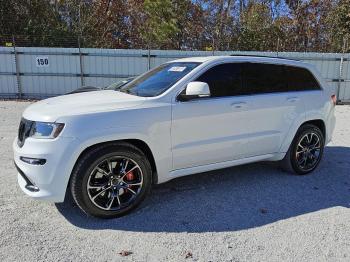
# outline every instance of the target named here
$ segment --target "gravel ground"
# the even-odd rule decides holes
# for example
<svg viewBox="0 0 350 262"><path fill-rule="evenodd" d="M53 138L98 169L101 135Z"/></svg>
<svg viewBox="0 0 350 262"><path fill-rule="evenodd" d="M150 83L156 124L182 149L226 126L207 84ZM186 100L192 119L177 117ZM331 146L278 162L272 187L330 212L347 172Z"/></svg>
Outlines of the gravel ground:
<svg viewBox="0 0 350 262"><path fill-rule="evenodd" d="M177 179L165 184L155 187L150 196L137 211L121 219L103 220L87 217L70 201L64 204L57 204L35 201L25 195L17 185L15 168L13 167L11 144L16 133L21 113L29 103L21 102L1 101L0 106L0 180L0 251L1 261L155 261L307 261L350 261L350 106L340 106L336 108L337 124L333 142L326 148L324 158L319 167L312 175L299 177L283 173L272 163L261 163L226 169ZM126 257L118 254L123 250L133 252Z"/></svg>

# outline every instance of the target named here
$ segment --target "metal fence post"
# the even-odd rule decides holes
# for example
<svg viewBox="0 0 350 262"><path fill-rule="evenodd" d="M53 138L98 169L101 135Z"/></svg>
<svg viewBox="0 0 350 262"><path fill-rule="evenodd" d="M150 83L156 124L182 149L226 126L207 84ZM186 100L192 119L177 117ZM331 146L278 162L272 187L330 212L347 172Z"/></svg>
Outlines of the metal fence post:
<svg viewBox="0 0 350 262"><path fill-rule="evenodd" d="M147 54L148 62L148 70L152 69L151 68L151 53L150 46L148 46L148 56Z"/></svg>
<svg viewBox="0 0 350 262"><path fill-rule="evenodd" d="M337 89L337 98L336 96L337 100L337 104L340 100L340 91L342 79L343 71L343 65L344 59L343 54L340 60L339 69L339 75Z"/></svg>
<svg viewBox="0 0 350 262"><path fill-rule="evenodd" d="M341 101L339 95L340 97L340 92L341 84L343 81L343 72L344 56L345 50L346 48L347 40L344 36L343 42L343 46L342 55L340 60L339 69L339 74L337 90L337 103Z"/></svg>
<svg viewBox="0 0 350 262"><path fill-rule="evenodd" d="M20 76L20 72L18 60L18 55L16 47L15 36L12 36L12 41L14 52L14 59L16 72L17 88L18 94L18 98L22 99L22 89Z"/></svg>
<svg viewBox="0 0 350 262"><path fill-rule="evenodd" d="M212 56L216 55L215 54L215 39L213 36L212 41Z"/></svg>
<svg viewBox="0 0 350 262"><path fill-rule="evenodd" d="M84 80L83 65L83 57L81 51L81 40L79 35L78 38L78 42L79 56L80 72L81 87L82 86L84 86Z"/></svg>

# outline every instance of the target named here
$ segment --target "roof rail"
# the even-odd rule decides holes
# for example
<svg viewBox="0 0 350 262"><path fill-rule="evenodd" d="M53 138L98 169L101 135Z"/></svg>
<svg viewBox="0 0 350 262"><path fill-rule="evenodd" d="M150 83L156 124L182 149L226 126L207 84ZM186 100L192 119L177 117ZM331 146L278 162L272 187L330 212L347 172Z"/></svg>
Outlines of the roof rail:
<svg viewBox="0 0 350 262"><path fill-rule="evenodd" d="M299 61L301 60L291 58L283 57L279 57L260 55L256 55L240 54L232 54L229 56L236 56L240 57L238 56L247 57L255 57L268 58L281 59L288 60Z"/></svg>

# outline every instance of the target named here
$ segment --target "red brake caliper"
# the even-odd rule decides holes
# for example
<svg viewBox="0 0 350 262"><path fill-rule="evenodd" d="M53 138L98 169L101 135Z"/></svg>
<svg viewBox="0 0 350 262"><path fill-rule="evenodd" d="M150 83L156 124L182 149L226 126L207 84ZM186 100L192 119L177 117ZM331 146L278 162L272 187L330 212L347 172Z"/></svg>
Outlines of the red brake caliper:
<svg viewBox="0 0 350 262"><path fill-rule="evenodd" d="M134 180L135 177L133 171L131 171L126 174L126 179L127 181L131 181ZM130 188L133 187L129 185L126 187Z"/></svg>
<svg viewBox="0 0 350 262"><path fill-rule="evenodd" d="M130 181L134 180L135 177L133 171L129 172L126 174L126 180Z"/></svg>

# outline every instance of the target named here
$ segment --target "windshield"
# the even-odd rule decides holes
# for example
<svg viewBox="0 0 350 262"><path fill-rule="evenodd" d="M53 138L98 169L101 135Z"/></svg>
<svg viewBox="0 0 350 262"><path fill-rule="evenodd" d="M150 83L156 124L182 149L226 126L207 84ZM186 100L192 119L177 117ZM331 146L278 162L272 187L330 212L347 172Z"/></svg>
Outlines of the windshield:
<svg viewBox="0 0 350 262"><path fill-rule="evenodd" d="M164 92L177 82L179 80L191 71L201 63L189 62L174 62L170 63L163 64L153 69L141 76L132 81L124 86L123 86L117 91L123 92L134 95L145 97L151 97L156 96Z"/></svg>
<svg viewBox="0 0 350 262"><path fill-rule="evenodd" d="M134 77L131 77L124 79L117 82L111 84L103 88L103 89L110 90L117 90L121 88L123 86L130 82L134 79L136 78Z"/></svg>

